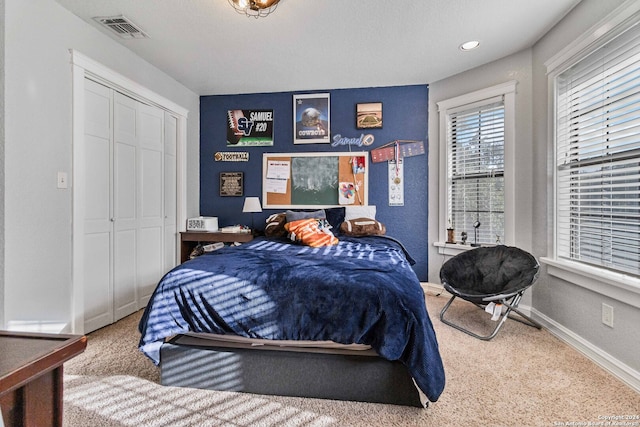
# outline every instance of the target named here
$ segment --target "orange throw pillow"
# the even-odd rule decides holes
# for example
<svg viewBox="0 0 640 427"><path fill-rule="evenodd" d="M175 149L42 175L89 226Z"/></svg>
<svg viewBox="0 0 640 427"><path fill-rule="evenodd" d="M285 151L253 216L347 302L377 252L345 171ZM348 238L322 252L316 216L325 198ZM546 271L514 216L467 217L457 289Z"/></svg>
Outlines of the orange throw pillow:
<svg viewBox="0 0 640 427"><path fill-rule="evenodd" d="M293 221L285 224L285 228L289 234L291 240L313 247L332 246L338 244L339 241L330 230L330 225L324 220L311 218Z"/></svg>

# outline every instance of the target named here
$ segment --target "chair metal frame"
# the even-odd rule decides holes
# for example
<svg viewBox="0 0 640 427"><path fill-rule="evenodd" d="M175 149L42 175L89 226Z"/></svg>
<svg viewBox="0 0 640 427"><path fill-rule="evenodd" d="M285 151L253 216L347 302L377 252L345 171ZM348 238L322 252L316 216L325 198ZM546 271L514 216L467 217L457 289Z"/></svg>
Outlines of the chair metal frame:
<svg viewBox="0 0 640 427"><path fill-rule="evenodd" d="M452 296L440 312L440 320L444 323L473 337L487 341L495 337L504 323L508 318L538 329L542 329L542 325L530 317L520 311L518 307L525 291L535 283L539 272L539 264L536 259L536 272L531 282L520 288L509 293L495 294L466 294L443 281L443 286ZM453 302L456 298L460 298L464 300L472 303L482 310L491 302L504 305L507 310L503 309L492 332L487 335L480 335L451 321L444 318L445 314ZM515 317L510 314L515 313L520 317Z"/></svg>
<svg viewBox="0 0 640 427"><path fill-rule="evenodd" d="M464 300L471 302L478 307L484 309L491 302L502 304L508 308L502 312L493 331L487 335L479 335L451 321L444 318L445 313L458 295L454 294L452 296L440 312L440 320L444 323L470 335L479 339L488 341L495 337L507 318L517 321L526 325L541 329L542 325L523 313L517 308L524 293L524 289L516 294L509 297L488 297L481 303L460 297ZM510 316L511 312L517 313L521 318ZM452 288L445 286L446 291L454 293Z"/></svg>

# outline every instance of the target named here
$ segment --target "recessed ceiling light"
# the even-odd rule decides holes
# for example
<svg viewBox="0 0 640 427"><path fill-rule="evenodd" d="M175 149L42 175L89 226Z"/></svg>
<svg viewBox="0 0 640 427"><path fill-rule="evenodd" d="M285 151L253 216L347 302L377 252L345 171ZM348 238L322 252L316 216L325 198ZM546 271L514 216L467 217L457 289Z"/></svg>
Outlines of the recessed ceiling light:
<svg viewBox="0 0 640 427"><path fill-rule="evenodd" d="M463 51L467 51L472 50L476 48L480 45L480 42L476 40L472 40L464 43L459 46L459 49Z"/></svg>

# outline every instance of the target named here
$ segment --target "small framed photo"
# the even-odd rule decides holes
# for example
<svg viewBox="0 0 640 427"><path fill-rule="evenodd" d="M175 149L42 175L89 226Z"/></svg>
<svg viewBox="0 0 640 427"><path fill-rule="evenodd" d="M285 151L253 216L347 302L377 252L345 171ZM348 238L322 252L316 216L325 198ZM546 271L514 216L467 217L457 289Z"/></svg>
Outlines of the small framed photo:
<svg viewBox="0 0 640 427"><path fill-rule="evenodd" d="M236 197L243 196L243 172L220 172L220 196L231 196Z"/></svg>
<svg viewBox="0 0 640 427"><path fill-rule="evenodd" d="M294 144L315 143L330 143L330 93L320 93L318 94L307 94L293 95Z"/></svg>
<svg viewBox="0 0 640 427"><path fill-rule="evenodd" d="M383 121L382 108L382 102L375 102L373 103L360 103L356 105L356 128L361 129L382 128Z"/></svg>

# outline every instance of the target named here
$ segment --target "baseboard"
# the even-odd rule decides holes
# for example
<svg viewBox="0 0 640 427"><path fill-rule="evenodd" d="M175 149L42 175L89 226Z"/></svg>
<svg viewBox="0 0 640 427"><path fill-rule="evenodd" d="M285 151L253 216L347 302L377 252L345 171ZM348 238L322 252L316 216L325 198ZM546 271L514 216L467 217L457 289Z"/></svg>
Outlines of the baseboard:
<svg viewBox="0 0 640 427"><path fill-rule="evenodd" d="M63 334L67 334L71 333L70 323L47 321L9 321L7 325L6 329L10 331L28 332L37 333Z"/></svg>
<svg viewBox="0 0 640 427"><path fill-rule="evenodd" d="M538 321L552 334L584 355L598 365L619 379L633 389L640 393L640 372L632 368L596 346L562 325L556 322L537 310L533 309L532 311L534 319Z"/></svg>

